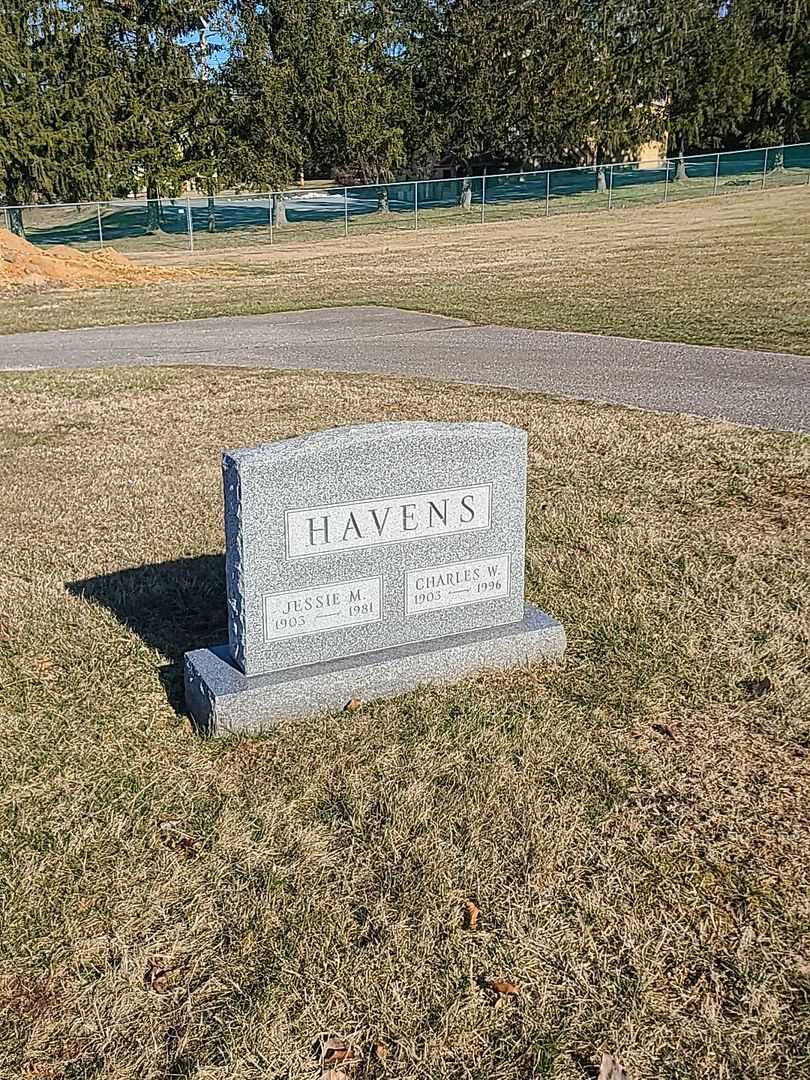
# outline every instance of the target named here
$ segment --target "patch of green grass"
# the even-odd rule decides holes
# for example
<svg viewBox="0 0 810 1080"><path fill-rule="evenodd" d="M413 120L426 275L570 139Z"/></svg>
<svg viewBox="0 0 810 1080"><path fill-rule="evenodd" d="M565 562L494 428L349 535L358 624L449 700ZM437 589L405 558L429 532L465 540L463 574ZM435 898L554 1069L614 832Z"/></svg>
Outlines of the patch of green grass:
<svg viewBox="0 0 810 1080"><path fill-rule="evenodd" d="M72 409L78 401L106 400L112 389L116 394L146 392L170 392L178 376L177 370L170 367L122 367L113 372L106 368L67 370L55 374L48 372L11 371L3 373L3 386L4 396L12 405L18 393L28 399L32 394L40 397L44 411L49 408L52 401L56 403L56 410L61 409L67 399ZM4 444L0 438L0 448Z"/></svg>
<svg viewBox="0 0 810 1080"><path fill-rule="evenodd" d="M806 543L808 441L792 436L513 393L341 375L177 368L86 372L93 393L79 395L76 373L28 373L0 377L0 441L6 482L0 522L0 1075L11 1077L245 1080L319 1075L312 1044L329 1032L382 1041L391 1049L385 1065L355 1066L352 1076L584 1080L606 1050L623 1057L634 1080L799 1079L810 1060L801 1010L810 984L804 894L810 824L805 810L810 739L803 598L810 568ZM180 655L224 632L220 449L342 424L390 419L502 419L529 431L528 598L563 620L571 643L562 663L475 678L287 726L260 738L199 741L180 709ZM481 983L496 976L517 982L522 994L497 1005ZM76 434L55 442L37 436L56 416ZM462 926L465 898L482 909L475 932Z"/></svg>
<svg viewBox="0 0 810 1080"><path fill-rule="evenodd" d="M78 434L85 435L93 426L88 423L56 423L52 425L44 425L35 431L30 427L23 428L12 424L0 430L0 452L32 446L62 442L74 435Z"/></svg>
<svg viewBox="0 0 810 1080"><path fill-rule="evenodd" d="M810 317L802 268L810 256L809 189L796 187L715 198L672 200L667 204L600 213L560 214L476 225L460 210L436 210L435 227L295 243L302 234L291 225L285 242L225 252L142 256L164 265L193 264L200 272L195 278L148 286L14 294L0 298L0 328L5 332L265 312L345 304L378 304L438 312L475 321L804 353L810 352Z"/></svg>

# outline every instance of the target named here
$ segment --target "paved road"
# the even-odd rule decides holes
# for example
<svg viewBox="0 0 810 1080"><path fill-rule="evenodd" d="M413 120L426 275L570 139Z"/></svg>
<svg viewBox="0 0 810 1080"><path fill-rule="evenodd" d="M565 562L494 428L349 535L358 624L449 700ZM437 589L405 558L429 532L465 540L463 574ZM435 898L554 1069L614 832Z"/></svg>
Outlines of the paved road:
<svg viewBox="0 0 810 1080"><path fill-rule="evenodd" d="M689 414L775 429L810 431L810 357L496 326L475 326L460 320L378 307L330 308L265 316L230 317L80 330L39 332L0 337L0 369L21 369L153 364L197 364L319 369L423 377L541 391L564 397L616 403L663 412Z"/></svg>

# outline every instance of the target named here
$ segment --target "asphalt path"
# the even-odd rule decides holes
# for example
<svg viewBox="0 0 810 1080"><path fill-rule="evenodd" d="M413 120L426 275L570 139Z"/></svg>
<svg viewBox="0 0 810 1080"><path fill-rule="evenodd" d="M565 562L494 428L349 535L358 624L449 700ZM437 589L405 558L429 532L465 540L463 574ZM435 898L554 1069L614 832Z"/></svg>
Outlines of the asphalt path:
<svg viewBox="0 0 810 1080"><path fill-rule="evenodd" d="M810 431L810 357L575 333L476 325L445 317L380 307L343 307L257 316L227 317L0 336L0 370L98 367L116 365L191 364L326 370L426 378L537 391L563 397L621 404L664 413L685 414L780 430Z"/></svg>

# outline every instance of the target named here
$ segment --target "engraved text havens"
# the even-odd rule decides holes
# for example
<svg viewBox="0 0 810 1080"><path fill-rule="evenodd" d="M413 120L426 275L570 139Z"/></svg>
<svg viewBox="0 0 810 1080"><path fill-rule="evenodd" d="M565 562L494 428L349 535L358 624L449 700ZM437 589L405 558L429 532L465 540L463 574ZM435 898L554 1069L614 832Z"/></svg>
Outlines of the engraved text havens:
<svg viewBox="0 0 810 1080"><path fill-rule="evenodd" d="M491 525L491 485L485 484L428 492L413 493L394 497L373 499L322 507L288 510L285 514L287 556L292 558L338 552L352 549L486 529Z"/></svg>

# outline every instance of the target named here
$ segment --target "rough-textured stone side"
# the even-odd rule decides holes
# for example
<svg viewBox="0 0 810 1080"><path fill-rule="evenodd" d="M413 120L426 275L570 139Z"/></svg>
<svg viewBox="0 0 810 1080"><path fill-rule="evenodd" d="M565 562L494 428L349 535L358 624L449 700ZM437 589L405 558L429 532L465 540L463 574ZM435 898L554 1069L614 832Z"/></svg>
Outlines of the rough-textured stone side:
<svg viewBox="0 0 810 1080"><path fill-rule="evenodd" d="M186 703L196 731L200 736L210 736L216 733L216 698L214 692L208 685L205 679L197 669L193 661L193 654L186 654L184 661L184 682Z"/></svg>
<svg viewBox="0 0 810 1080"><path fill-rule="evenodd" d="M244 597L244 548L241 476L239 463L228 454L224 454L222 462L224 495L224 515L226 550L226 585L229 643L234 662L244 671L246 624Z"/></svg>

